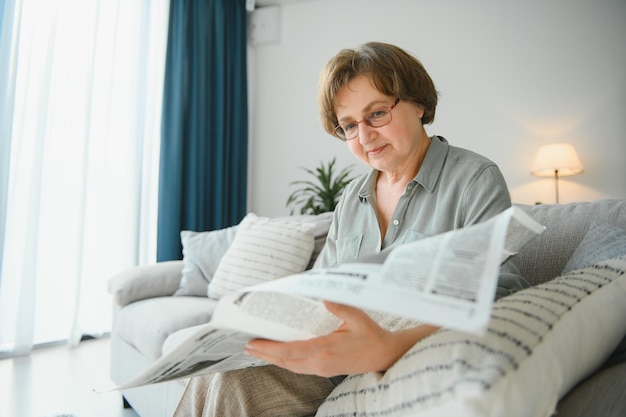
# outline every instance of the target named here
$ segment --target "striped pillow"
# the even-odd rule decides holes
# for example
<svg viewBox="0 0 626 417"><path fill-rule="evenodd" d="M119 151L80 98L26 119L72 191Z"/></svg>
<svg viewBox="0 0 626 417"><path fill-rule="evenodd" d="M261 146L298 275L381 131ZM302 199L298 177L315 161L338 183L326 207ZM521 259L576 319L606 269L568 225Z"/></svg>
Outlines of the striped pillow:
<svg viewBox="0 0 626 417"><path fill-rule="evenodd" d="M250 212L241 222L231 245L222 258L208 287L207 296L218 300L224 294L273 279L301 272L307 267L314 248L314 224L305 222L295 222L285 218L271 218L259 217Z"/></svg>
<svg viewBox="0 0 626 417"><path fill-rule="evenodd" d="M617 345L626 332L626 258L602 261L592 266L570 272L547 283L521 291L497 301L494 305L487 334L481 337L444 329L418 343L384 374L370 373L348 377L333 391L319 410L317 416L458 416L547 416L552 414L559 399L572 387L601 364Z"/></svg>

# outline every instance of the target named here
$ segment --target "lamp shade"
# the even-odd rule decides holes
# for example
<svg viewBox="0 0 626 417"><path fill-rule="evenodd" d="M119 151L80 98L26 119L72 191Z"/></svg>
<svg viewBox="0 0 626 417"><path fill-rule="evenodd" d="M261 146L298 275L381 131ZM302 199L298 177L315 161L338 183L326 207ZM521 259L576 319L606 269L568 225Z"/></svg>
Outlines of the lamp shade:
<svg viewBox="0 0 626 417"><path fill-rule="evenodd" d="M568 176L581 174L583 170L582 164L573 145L566 143L557 143L541 146L538 151L535 159L533 168L531 174L537 176L555 176L556 172L560 176Z"/></svg>

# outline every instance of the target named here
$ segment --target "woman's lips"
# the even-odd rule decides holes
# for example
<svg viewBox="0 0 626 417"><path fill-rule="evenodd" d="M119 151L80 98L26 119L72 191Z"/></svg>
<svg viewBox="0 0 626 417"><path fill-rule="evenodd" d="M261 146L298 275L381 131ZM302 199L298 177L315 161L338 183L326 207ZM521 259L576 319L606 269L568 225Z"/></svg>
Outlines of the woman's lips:
<svg viewBox="0 0 626 417"><path fill-rule="evenodd" d="M368 156L369 157L376 157L380 155L383 151L385 147L386 146L382 146L369 150L367 150L366 153Z"/></svg>

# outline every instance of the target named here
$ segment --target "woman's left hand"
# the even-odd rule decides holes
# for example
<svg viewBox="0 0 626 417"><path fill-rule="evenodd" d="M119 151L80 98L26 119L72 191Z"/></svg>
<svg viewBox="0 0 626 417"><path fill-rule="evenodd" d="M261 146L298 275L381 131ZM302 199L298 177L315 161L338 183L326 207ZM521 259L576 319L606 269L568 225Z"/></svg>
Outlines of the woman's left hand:
<svg viewBox="0 0 626 417"><path fill-rule="evenodd" d="M302 341L284 342L256 339L248 342L245 353L296 373L309 374L327 377L376 371L385 371L421 338L435 330L433 326L422 326L397 332L391 332L382 328L363 311L349 306L329 302L325 302L326 308L342 321L342 325L330 334Z"/></svg>

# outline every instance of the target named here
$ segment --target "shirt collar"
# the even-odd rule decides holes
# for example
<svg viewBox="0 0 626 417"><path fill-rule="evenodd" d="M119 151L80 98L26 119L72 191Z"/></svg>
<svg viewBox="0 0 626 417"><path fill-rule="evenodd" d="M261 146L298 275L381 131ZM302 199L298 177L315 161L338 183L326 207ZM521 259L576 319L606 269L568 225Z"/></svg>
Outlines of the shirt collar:
<svg viewBox="0 0 626 417"><path fill-rule="evenodd" d="M445 138L438 136L433 136L425 157L419 170L414 180L424 187L428 191L432 193L434 190L442 172L449 149L449 144Z"/></svg>

